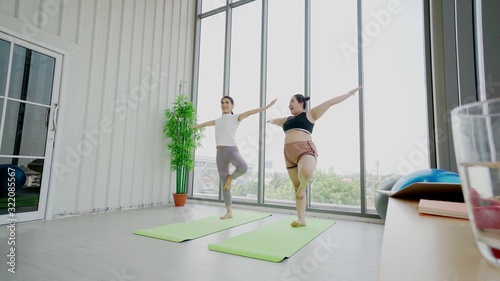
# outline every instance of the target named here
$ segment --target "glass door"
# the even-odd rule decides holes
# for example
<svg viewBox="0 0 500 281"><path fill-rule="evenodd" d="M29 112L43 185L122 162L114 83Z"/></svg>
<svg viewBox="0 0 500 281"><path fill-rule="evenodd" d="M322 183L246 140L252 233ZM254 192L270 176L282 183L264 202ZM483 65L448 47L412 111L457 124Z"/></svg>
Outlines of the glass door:
<svg viewBox="0 0 500 281"><path fill-rule="evenodd" d="M41 219L45 218L45 211L49 182L51 158L55 131L55 115L57 108L57 103L62 56L26 42L11 38L0 32L0 225L10 223Z"/></svg>

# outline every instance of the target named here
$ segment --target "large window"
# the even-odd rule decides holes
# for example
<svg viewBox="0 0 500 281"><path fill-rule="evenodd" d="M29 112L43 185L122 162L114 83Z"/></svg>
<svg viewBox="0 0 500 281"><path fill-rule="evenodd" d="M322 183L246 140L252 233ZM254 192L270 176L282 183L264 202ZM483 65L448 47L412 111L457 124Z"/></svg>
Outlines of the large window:
<svg viewBox="0 0 500 281"><path fill-rule="evenodd" d="M304 94L304 0L279 0L277 1L269 1L269 13L268 38L267 55L268 59L267 66L267 100L277 99L276 105L267 112L268 119L289 116L290 112L288 106L290 98L295 94ZM279 127L268 124L266 127L265 176L264 203L295 205L293 188L287 173L284 160L283 149L284 131Z"/></svg>
<svg viewBox="0 0 500 281"><path fill-rule="evenodd" d="M220 100L223 94L224 72L225 34L225 23L226 15L224 11L213 16L205 18L201 21L200 42L201 48L199 54L199 79L198 98L197 102L198 106L198 118L199 122L203 122L215 119L221 115ZM207 127L205 133L206 138L203 139L203 146L197 149L195 153L196 160L195 164L193 186L193 195L199 197L217 199L219 198L219 183L217 169L215 161L216 149L214 133L215 133L214 127Z"/></svg>
<svg viewBox="0 0 500 281"><path fill-rule="evenodd" d="M260 77L259 73L260 66L261 42L260 37L261 9L261 5L260 1L255 1L248 4L233 9L232 19L231 50L229 88L229 94L235 100L234 113L236 114L256 108L260 107ZM240 152L242 156L248 164L248 172L241 177L235 180L232 184L232 192L233 202L242 201L246 201L257 202L258 189L259 131L259 115L252 115L241 122L238 129L236 137Z"/></svg>
<svg viewBox="0 0 500 281"><path fill-rule="evenodd" d="M220 116L220 98L224 95L231 95L235 101L234 113L238 113L261 106L276 98L278 103L265 113L266 119L289 116L288 104L292 95L300 93L311 97L311 107L363 84L364 89L354 97L330 109L315 125L313 137L319 152L316 172L310 185L308 209L366 215L375 214L374 191L380 182L393 175L403 175L411 171L430 167L428 146L423 34L423 5L420 1L404 0L384 0L362 1L360 7L356 1L306 0L261 0L257 1L203 1L199 11L200 31L197 73L197 101L199 122L212 120ZM277 126L266 124L256 115L243 121L236 133L240 151L249 165L249 172L233 185L233 201L295 208L293 188L287 173L283 156L284 131ZM203 147L197 150L193 192L194 197L221 200L215 158L214 128L207 127Z"/></svg>
<svg viewBox="0 0 500 281"><path fill-rule="evenodd" d="M368 209L374 209L373 201L375 189L380 182L393 175L404 175L413 171L430 167L429 162L426 89L425 84L423 32L423 9L421 1L401 0L397 1L377 0L363 1L363 53L364 61L363 66L365 93L364 98L365 102L364 111L365 120L364 135L366 169L365 178L366 201Z"/></svg>
<svg viewBox="0 0 500 281"><path fill-rule="evenodd" d="M319 154L314 180L311 185L311 208L335 208L341 210L360 212L360 163L359 112L359 93L353 97L331 108L315 125L313 137L318 148ZM359 85L358 76L357 36L357 1L340 1L316 0L311 2L311 107L336 96L345 93ZM346 52L346 45L350 45L349 52Z"/></svg>

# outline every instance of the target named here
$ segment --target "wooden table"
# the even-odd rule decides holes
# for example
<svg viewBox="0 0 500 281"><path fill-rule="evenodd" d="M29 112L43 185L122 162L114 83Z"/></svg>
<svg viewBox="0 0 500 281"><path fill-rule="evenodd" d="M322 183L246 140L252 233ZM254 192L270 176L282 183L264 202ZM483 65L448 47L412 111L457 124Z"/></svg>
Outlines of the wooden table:
<svg viewBox="0 0 500 281"><path fill-rule="evenodd" d="M500 280L500 270L487 262L481 255L475 243L470 225L468 220L420 214L418 210L418 200L408 199L398 199L390 197L387 211L380 262L379 281L407 281L411 280L428 281L465 281Z"/></svg>

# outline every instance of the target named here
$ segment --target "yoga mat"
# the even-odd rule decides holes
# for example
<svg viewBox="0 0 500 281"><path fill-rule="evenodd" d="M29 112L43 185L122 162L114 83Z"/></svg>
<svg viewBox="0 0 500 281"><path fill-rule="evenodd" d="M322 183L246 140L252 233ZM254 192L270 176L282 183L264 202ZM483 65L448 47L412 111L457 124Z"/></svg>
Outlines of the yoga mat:
<svg viewBox="0 0 500 281"><path fill-rule="evenodd" d="M208 248L211 250L231 254L274 262L279 262L291 256L334 224L336 222L324 219L308 218L306 227L291 227L290 223L295 218L287 218L276 222L216 244L209 244Z"/></svg>
<svg viewBox="0 0 500 281"><path fill-rule="evenodd" d="M215 216L194 220L182 222L151 228L132 231L134 234L176 242L182 242L194 239L247 223L267 217L271 216L271 214L256 213L240 211L233 211L233 217L222 221L219 216Z"/></svg>

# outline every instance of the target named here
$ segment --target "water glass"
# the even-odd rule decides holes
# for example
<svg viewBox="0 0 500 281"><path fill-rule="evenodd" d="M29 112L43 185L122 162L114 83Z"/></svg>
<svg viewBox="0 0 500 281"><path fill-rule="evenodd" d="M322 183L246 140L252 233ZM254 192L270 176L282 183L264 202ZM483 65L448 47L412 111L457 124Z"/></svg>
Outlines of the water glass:
<svg viewBox="0 0 500 281"><path fill-rule="evenodd" d="M454 108L451 112L453 139L456 158L464 197L468 210L469 218L477 246L483 257L493 265L500 267L500 99L493 99L469 104Z"/></svg>

